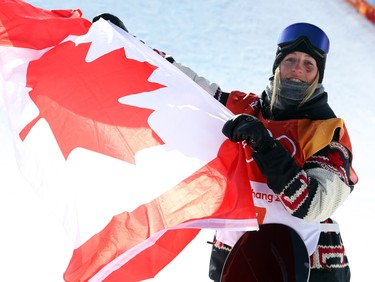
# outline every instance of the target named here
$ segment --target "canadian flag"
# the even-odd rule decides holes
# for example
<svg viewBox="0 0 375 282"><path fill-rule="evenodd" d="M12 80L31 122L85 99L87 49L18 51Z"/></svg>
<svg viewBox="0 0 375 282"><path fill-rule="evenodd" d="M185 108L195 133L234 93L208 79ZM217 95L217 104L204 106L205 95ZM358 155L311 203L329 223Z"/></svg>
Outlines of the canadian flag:
<svg viewBox="0 0 375 282"><path fill-rule="evenodd" d="M71 259L64 274L65 281L139 281L153 277L170 262L191 242L201 229L254 230L258 228L252 197L247 178L245 159L241 145L230 142L221 134L221 129L226 120L232 116L230 112L175 67L133 36L103 20L92 24L82 17L79 10L47 11L16 0L0 1L0 109L7 120L3 123L8 126L19 170L61 222L74 246Z"/></svg>

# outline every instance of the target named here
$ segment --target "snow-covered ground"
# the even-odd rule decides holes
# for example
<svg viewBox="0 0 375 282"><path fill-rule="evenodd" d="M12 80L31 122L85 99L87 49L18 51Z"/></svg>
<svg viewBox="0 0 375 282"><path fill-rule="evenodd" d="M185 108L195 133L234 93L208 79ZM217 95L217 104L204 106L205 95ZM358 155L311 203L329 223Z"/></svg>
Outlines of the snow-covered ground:
<svg viewBox="0 0 375 282"><path fill-rule="evenodd" d="M28 2L39 7L49 9L80 8L85 18L92 19L97 13L110 12L122 18L130 32L151 46L169 53L176 59L213 81L218 82L224 90L240 90L261 93L270 75L275 52L277 36L284 27L295 22L303 21L318 24L329 36L332 43L323 84L329 94L329 101L338 116L344 118L352 140L354 155L354 165L360 180L353 193L333 217L339 222L352 269L352 282L370 281L372 276L372 255L374 251L371 232L375 216L375 180L371 177L375 152L373 146L375 122L375 90L372 82L375 77L375 26L359 14L344 0L284 0L243 1L239 0L184 0L176 1L170 0L148 1L129 0L83 1L33 0ZM33 191L17 172L15 161L9 161L10 141L0 137L0 215L1 220L0 243L0 281L38 281L59 282L70 258L71 246L61 227ZM169 265L153 281L208 281L208 265L211 246L205 242L212 239L213 231L202 231L198 237ZM3 114L0 110L0 136L7 136L7 129L1 121Z"/></svg>

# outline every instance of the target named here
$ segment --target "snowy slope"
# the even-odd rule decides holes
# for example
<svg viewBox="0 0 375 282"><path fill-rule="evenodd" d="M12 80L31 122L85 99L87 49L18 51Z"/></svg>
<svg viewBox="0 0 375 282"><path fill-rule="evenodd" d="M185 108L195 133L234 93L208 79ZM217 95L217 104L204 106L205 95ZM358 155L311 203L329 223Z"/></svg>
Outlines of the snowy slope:
<svg viewBox="0 0 375 282"><path fill-rule="evenodd" d="M355 190L334 217L339 222L352 269L352 282L370 281L374 245L370 243L370 228L375 218L374 191L375 183L370 170L374 166L371 161L375 158L373 146L375 122L375 93L373 82L375 75L375 26L360 15L344 0L283 0L244 1L238 0L183 0L179 1L167 0L154 1L100 0L82 1L34 0L28 2L36 6L48 9L80 8L86 18L90 19L98 13L111 12L122 18L130 32L153 47L171 54L178 60L211 80L219 83L224 90L236 89L258 93L263 90L270 75L276 47L275 42L279 33L285 26L298 21L305 21L317 24L328 33L331 41L331 47L324 79L324 84L329 94L330 103L337 115L345 119L353 143L355 168L361 180ZM2 227L0 245L0 281L62 281L62 274L69 260L71 246L60 226L48 212L37 196L17 173L15 163L5 163L11 147L9 140L0 139L0 212ZM209 281L207 274L210 250L210 246L205 242L212 239L213 231L202 231L195 241L174 261L152 281ZM7 130L0 117L0 136L6 136Z"/></svg>

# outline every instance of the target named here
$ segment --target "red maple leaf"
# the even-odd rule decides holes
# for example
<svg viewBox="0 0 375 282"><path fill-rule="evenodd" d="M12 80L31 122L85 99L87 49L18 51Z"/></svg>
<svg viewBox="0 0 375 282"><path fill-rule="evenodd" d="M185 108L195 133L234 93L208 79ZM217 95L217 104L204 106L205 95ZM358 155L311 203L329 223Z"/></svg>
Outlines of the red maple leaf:
<svg viewBox="0 0 375 282"><path fill-rule="evenodd" d="M341 154L337 151L333 152L329 152L328 154L328 157L331 162L337 166L342 166L344 165L344 161L341 157Z"/></svg>
<svg viewBox="0 0 375 282"><path fill-rule="evenodd" d="M30 63L27 72L27 86L33 89L28 93L40 111L39 115L20 132L20 136L23 141L31 129L39 119L44 118L48 123L55 137L63 155L66 160L71 151L78 147L84 148L132 163L136 152L145 148L163 144L161 140L149 126L147 120L152 110L121 104L118 99L127 95L153 91L165 86L147 80L156 67L146 62L141 62L126 58L125 51L121 48L104 55L91 62L85 62L86 55L90 47L90 43L76 45L72 42L66 42L47 52L39 59Z"/></svg>

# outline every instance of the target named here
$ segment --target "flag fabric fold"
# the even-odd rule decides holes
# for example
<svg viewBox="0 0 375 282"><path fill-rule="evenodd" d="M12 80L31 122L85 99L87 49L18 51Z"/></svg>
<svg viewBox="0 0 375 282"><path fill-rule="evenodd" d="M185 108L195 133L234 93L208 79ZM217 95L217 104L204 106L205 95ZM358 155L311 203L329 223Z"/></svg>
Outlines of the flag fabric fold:
<svg viewBox="0 0 375 282"><path fill-rule="evenodd" d="M103 20L92 24L82 17L79 10L47 11L17 0L0 2L0 79L2 84L0 100L2 110L6 112L19 168L24 177L28 180L62 224L73 243L72 257L64 275L65 281L139 281L153 277L179 254L203 228L235 230L256 230L258 226L248 181L242 146L228 141L221 133L222 126L232 114L180 71L138 39Z"/></svg>

